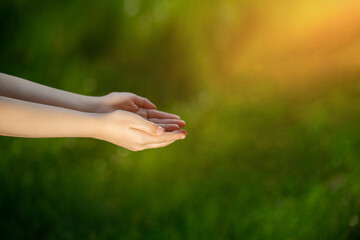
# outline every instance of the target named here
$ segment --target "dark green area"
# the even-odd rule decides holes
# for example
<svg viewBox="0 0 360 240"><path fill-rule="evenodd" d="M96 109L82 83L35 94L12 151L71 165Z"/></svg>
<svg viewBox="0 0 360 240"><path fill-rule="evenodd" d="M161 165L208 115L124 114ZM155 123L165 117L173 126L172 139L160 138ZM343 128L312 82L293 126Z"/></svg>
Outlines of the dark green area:
<svg viewBox="0 0 360 240"><path fill-rule="evenodd" d="M130 91L148 97L161 108L177 113L187 121L189 134L186 140L178 142L166 148L133 153L107 143L89 139L34 139L0 138L0 239L7 239L260 239L359 239L360 184L360 73L350 73L346 76L333 76L329 83L310 91L287 92L264 80L237 78L234 86L219 88L202 74L203 68L198 56L205 52L196 49L196 36L189 36L190 31L183 28L188 6L186 1L175 1L168 6L166 1L142 1L137 16L131 17L124 13L124 1L6 1L0 1L0 71L78 93L99 95L114 91ZM157 18L152 15L155 7L164 11Z"/></svg>

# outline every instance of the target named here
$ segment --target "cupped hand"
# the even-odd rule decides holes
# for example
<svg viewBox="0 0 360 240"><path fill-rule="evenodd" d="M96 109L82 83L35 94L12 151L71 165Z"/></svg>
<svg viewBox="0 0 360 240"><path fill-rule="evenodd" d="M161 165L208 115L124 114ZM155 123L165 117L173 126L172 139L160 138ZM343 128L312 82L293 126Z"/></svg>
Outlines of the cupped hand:
<svg viewBox="0 0 360 240"><path fill-rule="evenodd" d="M164 112L156 110L156 106L151 102L147 99L139 96L135 94L126 92L113 92L101 97L97 97L98 102L96 112L101 113L107 113L112 112L118 110L122 110L134 113L142 117L147 120L157 124L164 128L168 132L179 130L181 127L185 127L185 122L177 115Z"/></svg>
<svg viewBox="0 0 360 240"><path fill-rule="evenodd" d="M164 129L155 123L151 122L136 114L128 111L117 110L110 113L101 114L99 118L99 130L96 135L95 138L107 141L133 151L138 151L146 149L164 147L178 140L185 138L186 132L185 130L176 130L172 132L164 132Z"/></svg>

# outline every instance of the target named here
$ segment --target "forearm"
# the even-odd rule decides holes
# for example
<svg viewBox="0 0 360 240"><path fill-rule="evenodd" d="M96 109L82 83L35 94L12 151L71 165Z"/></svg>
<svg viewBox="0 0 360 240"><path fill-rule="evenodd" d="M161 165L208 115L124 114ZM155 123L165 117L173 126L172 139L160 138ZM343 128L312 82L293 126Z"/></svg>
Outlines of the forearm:
<svg viewBox="0 0 360 240"><path fill-rule="evenodd" d="M98 125L98 120L99 114L87 113L57 107L34 103L24 101L5 97L0 97L0 135L20 137L38 138L53 137L96 137Z"/></svg>
<svg viewBox="0 0 360 240"><path fill-rule="evenodd" d="M97 101L95 97L86 96L65 91L53 88L32 82L27 80L12 76L6 74L0 73L0 96L3 96L17 99L31 102L38 103L81 111L86 112L93 112L93 109L97 107Z"/></svg>

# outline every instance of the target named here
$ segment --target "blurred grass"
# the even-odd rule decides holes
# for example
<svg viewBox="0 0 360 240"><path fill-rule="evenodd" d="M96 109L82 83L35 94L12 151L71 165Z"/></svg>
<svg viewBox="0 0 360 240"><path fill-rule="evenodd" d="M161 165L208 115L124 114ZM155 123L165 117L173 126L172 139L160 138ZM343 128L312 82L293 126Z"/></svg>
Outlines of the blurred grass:
<svg viewBox="0 0 360 240"><path fill-rule="evenodd" d="M177 113L187 121L189 134L186 140L174 144L166 148L134 153L103 142L87 139L32 139L0 138L0 235L2 239L358 239L360 235L358 225L360 205L360 169L359 165L360 149L360 75L357 55L347 53L337 58L337 52L329 51L324 55L331 57L328 67L307 60L308 53L299 56L287 45L282 52L275 51L282 43L267 49L276 40L260 39L262 19L258 1L211 1L207 4L196 1L113 1L5 1L0 2L0 71L71 91L86 94L99 95L114 91L130 91L148 97L163 109ZM282 1L269 1L268 16L275 16ZM312 7L307 1L304 12ZM287 67L279 76L278 68ZM316 6L324 2L319 0Z"/></svg>

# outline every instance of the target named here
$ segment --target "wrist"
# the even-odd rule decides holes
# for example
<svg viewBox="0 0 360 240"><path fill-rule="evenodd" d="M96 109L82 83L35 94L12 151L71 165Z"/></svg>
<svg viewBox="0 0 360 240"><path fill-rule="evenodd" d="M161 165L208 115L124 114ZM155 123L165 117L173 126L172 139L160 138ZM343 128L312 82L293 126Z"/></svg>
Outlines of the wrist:
<svg viewBox="0 0 360 240"><path fill-rule="evenodd" d="M87 121L88 128L87 126L88 132L87 130L88 137L96 139L100 139L104 140L105 131L106 127L105 115L108 115L105 113L85 113L87 116Z"/></svg>
<svg viewBox="0 0 360 240"><path fill-rule="evenodd" d="M81 111L91 113L101 113L102 111L103 105L101 99L101 97L91 96L83 96L83 100L81 106Z"/></svg>
<svg viewBox="0 0 360 240"><path fill-rule="evenodd" d="M86 96L86 98L85 103L83 108L84 110L84 112L95 113L106 113L111 112L114 110L104 101L104 97L100 96Z"/></svg>

